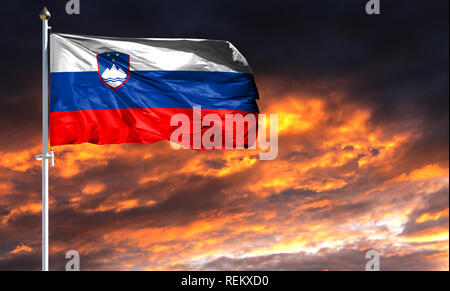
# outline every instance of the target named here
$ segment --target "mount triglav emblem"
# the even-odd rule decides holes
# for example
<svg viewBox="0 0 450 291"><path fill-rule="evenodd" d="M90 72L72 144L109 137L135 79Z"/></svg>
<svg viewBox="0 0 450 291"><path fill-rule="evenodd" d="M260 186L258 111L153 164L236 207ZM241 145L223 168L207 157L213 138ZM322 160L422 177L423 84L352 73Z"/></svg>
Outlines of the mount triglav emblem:
<svg viewBox="0 0 450 291"><path fill-rule="evenodd" d="M118 52L105 52L97 55L98 69L98 73L100 78L104 85L111 89L115 90L123 86L127 81L129 77L130 73L130 55Z"/></svg>

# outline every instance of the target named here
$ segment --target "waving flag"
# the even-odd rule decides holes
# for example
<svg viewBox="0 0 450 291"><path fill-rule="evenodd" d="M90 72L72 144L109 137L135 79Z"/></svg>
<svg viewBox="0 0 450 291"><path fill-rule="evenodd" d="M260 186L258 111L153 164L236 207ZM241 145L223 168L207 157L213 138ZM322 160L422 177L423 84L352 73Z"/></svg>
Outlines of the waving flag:
<svg viewBox="0 0 450 291"><path fill-rule="evenodd" d="M106 144L132 143L147 144L162 140L168 140L176 127L170 125L171 117L179 113L192 117L195 113L194 107L201 107L201 116L213 113L224 119L226 114L258 114L258 107L256 101L258 94L250 67L239 51L230 42L213 40L181 39L141 39L96 37L62 34L52 34L50 38L50 142L52 146L83 143ZM208 127L202 127L201 132L205 131Z"/></svg>

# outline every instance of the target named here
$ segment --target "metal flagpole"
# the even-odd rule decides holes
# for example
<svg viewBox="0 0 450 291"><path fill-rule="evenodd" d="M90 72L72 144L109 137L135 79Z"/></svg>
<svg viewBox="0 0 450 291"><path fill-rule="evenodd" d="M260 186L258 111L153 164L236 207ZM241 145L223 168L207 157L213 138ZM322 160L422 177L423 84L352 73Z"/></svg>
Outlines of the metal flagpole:
<svg viewBox="0 0 450 291"><path fill-rule="evenodd" d="M42 22L42 77L43 117L43 138L42 142L43 146L43 153L35 157L38 160L42 160L42 271L48 271L49 267L49 208L49 197L48 193L49 179L49 158L51 161L51 166L53 166L53 152L49 152L48 139L49 134L48 133L48 29L49 31L48 21L51 15L45 6L39 15Z"/></svg>

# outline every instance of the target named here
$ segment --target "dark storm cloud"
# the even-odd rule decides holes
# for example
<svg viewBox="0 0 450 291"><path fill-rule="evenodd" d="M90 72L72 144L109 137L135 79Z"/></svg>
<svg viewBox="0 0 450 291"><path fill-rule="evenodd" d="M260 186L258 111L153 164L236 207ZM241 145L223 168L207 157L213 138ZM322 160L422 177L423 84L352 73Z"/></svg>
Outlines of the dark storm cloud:
<svg viewBox="0 0 450 291"><path fill-rule="evenodd" d="M21 254L14 256L5 257L0 260L0 270L17 271L38 271L41 263L40 254L35 252L33 253L29 253Z"/></svg>
<svg viewBox="0 0 450 291"><path fill-rule="evenodd" d="M205 178L196 174L170 176L161 181L139 184L138 180L142 178L142 174L148 172L149 165L164 165L166 157L156 155L155 159L151 159L145 163L133 164L127 158L110 160L107 166L93 167L69 180L57 178L53 180L56 186L52 190L59 204L51 215L51 220L61 222L55 225L53 241L71 241L75 233L77 238L99 229L103 232L120 229L129 229L145 227L161 227L169 225L186 225L197 219L199 214L216 209L225 209L230 202L230 198L222 191L238 188L252 180L251 171L245 171L223 178ZM77 210L67 201L72 197L72 193L80 194L84 186L97 181L105 182L107 188L93 196L84 196ZM131 209L118 212L114 209L99 212L95 210L108 202L115 203L119 200L129 200L134 199L139 200L139 205L144 205L149 200L159 201L157 205L143 206L136 206ZM85 213L90 210L94 210L93 213Z"/></svg>
<svg viewBox="0 0 450 291"><path fill-rule="evenodd" d="M200 269L207 270L228 270L251 271L261 270L282 271L315 271L328 270L332 271L343 270L365 270L365 266L368 261L365 257L365 252L355 249L351 249L350 245L348 248L340 250L324 249L313 255L305 253L283 254L276 254L238 259L222 257L204 264ZM395 270L415 270L432 269L438 267L427 260L426 256L440 254L436 251L420 251L410 254L386 257L380 256L380 269L384 271ZM182 268L192 269L192 266L182 266ZM416 263L412 264L413 260Z"/></svg>
<svg viewBox="0 0 450 291"><path fill-rule="evenodd" d="M410 214L408 222L406 224L402 234L406 236L415 234L415 233L435 227L439 227L444 229L449 227L449 217L445 215L435 220L431 220L427 221L421 223L416 221L420 217L424 214L435 214L441 211L448 209L449 203L449 190L450 189L446 188L436 192L428 195L420 205Z"/></svg>

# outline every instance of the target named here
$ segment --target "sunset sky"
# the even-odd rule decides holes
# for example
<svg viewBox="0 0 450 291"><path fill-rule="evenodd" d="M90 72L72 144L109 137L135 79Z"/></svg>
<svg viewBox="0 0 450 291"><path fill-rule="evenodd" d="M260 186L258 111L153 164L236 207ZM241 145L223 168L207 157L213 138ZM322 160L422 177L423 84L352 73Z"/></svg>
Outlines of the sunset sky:
<svg viewBox="0 0 450 291"><path fill-rule="evenodd" d="M82 270L364 270L366 250L373 249L381 253L381 270L449 270L449 0L418 1L382 0L382 15L370 16L364 12L365 1L239 1L235 0L193 1L81 0L81 16L69 16L64 12L65 1L8 1L2 12L7 25L1 27L0 51L2 56L0 114L0 270L39 270L41 265L41 163L33 159L41 150L41 25L38 14L45 3L52 13L50 24L55 32L130 37L174 37L230 40L242 53L251 65L261 97L258 104L262 113L279 114L279 156L273 161L259 161L259 150L211 151L173 150L166 141L148 145L117 145L99 146L87 144L55 147L55 167L50 169L50 269L63 271L67 250L80 251Z"/></svg>

